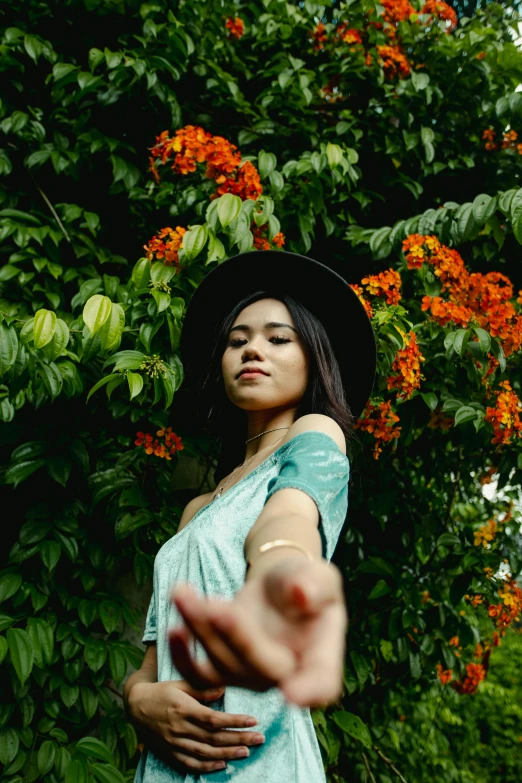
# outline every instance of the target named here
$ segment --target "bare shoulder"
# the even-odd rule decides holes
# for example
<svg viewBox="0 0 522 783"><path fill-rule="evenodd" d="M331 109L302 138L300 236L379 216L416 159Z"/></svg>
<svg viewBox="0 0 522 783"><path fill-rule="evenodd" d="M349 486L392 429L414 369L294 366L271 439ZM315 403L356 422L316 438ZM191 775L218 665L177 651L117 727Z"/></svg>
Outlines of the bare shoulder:
<svg viewBox="0 0 522 783"><path fill-rule="evenodd" d="M213 493L209 492L194 498L187 504L182 514L178 529L178 533L189 523L196 513L211 502L212 496Z"/></svg>
<svg viewBox="0 0 522 783"><path fill-rule="evenodd" d="M337 422L329 416L321 414L308 414L301 417L293 424L288 433L287 440L301 433L308 431L319 431L331 437L336 443L341 451L346 455L346 440L343 431Z"/></svg>

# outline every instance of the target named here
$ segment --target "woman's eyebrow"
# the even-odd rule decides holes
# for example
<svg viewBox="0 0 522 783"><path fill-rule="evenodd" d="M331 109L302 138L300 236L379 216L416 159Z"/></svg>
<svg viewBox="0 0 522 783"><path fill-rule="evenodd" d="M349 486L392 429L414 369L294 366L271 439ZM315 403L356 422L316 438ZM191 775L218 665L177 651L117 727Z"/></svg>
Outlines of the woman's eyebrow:
<svg viewBox="0 0 522 783"><path fill-rule="evenodd" d="M265 324L265 329L272 328L288 328L292 330L297 333L297 330L291 325L280 322L269 322ZM237 331L251 331L251 328L247 325L241 324L235 326L231 328L230 332Z"/></svg>

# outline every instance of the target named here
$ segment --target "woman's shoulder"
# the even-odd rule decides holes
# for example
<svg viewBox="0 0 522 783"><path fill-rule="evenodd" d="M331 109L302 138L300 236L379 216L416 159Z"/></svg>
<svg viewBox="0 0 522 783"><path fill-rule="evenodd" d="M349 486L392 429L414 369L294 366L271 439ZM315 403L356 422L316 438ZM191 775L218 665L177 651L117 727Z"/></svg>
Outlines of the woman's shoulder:
<svg viewBox="0 0 522 783"><path fill-rule="evenodd" d="M179 533L203 507L207 505L211 502L213 493L212 492L208 492L192 499L186 506L182 514L177 532Z"/></svg>
<svg viewBox="0 0 522 783"><path fill-rule="evenodd" d="M296 436L308 432L320 432L330 437L344 454L346 454L346 440L343 431L337 422L332 418L326 415L313 413L305 415L296 420L287 433L285 440L287 442Z"/></svg>

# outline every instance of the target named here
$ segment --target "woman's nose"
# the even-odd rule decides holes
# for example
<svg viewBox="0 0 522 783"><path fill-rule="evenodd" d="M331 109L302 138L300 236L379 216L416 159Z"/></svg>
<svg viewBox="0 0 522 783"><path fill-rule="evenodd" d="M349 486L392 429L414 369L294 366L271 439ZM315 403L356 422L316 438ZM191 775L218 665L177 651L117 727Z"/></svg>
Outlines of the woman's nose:
<svg viewBox="0 0 522 783"><path fill-rule="evenodd" d="M254 338L247 343L244 347L242 354L242 360L245 361L255 358L262 360L263 358L262 350L260 345L260 341Z"/></svg>

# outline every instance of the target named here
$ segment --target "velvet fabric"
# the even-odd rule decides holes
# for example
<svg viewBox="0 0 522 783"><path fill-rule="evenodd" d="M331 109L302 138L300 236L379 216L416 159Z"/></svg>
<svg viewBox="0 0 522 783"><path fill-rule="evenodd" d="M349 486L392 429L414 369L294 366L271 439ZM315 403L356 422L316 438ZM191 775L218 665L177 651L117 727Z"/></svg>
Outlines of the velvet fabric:
<svg viewBox="0 0 522 783"><path fill-rule="evenodd" d="M153 593L147 617L143 642L157 642L158 681L183 679L172 663L166 638L168 628L181 622L180 614L168 599L174 583L188 582L200 593L230 598L244 585L246 569L243 547L247 535L269 498L280 489L290 487L305 491L316 503L320 516L319 529L324 557L330 560L346 517L348 502L349 461L329 435L316 431L306 431L289 440L221 496L200 510L185 527L161 548L155 560ZM266 744L250 747L250 757L227 762L227 767L221 771L187 774L176 771L147 750L142 754L135 779L136 783L203 783L233 781L237 783L326 783L319 745L309 709L288 704L277 687L261 693L237 687L227 687L219 700L207 703L212 709L255 716L259 723L250 730L266 734ZM205 660L205 653L200 643L195 640L193 650L196 660Z"/></svg>

